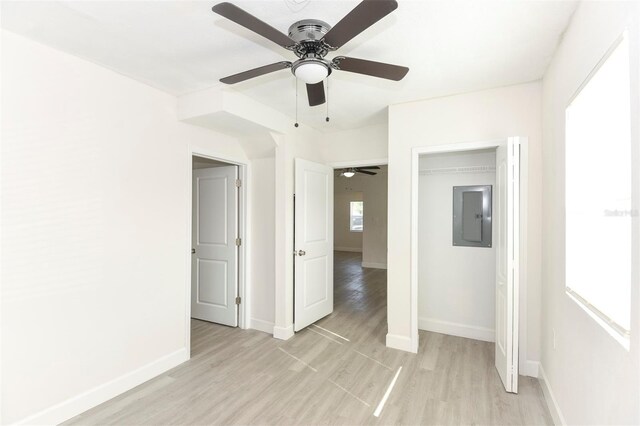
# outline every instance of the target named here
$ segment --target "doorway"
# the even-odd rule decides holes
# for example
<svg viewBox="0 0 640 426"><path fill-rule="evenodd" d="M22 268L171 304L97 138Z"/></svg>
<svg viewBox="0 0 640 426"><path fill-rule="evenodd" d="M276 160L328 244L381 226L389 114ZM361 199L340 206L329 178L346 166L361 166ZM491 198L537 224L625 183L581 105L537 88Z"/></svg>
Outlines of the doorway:
<svg viewBox="0 0 640 426"><path fill-rule="evenodd" d="M387 259L387 194L388 181L387 165L380 165L345 167L334 169L334 252L357 253L350 257L361 257L360 266L364 268L386 269Z"/></svg>
<svg viewBox="0 0 640 426"><path fill-rule="evenodd" d="M413 149L412 254L412 321L416 338L418 329L491 342L495 342L495 366L507 392L517 393L518 386L519 321L520 205L520 148L527 140L523 138L511 138L501 141L447 145Z"/></svg>
<svg viewBox="0 0 640 426"><path fill-rule="evenodd" d="M496 179L496 148L482 150L421 155L419 166L418 271L418 329L490 342L495 342L496 235L499 218L494 216L496 199L495 195ZM467 214L466 221L462 220L464 215L461 206ZM483 200L487 211L482 211Z"/></svg>
<svg viewBox="0 0 640 426"><path fill-rule="evenodd" d="M372 333L364 323L386 323L386 306L387 231L388 169L386 164L374 164L335 168L334 175L334 298L336 315L351 322L349 329L361 334ZM382 334L375 340L384 341Z"/></svg>
<svg viewBox="0 0 640 426"><path fill-rule="evenodd" d="M189 347L192 327L207 324L246 328L245 274L246 245L243 241L246 219L246 190L245 186L246 164L214 157L204 153L193 151L189 157L189 188L191 192L188 209L190 222L189 231L189 243L186 310L187 319L186 324Z"/></svg>

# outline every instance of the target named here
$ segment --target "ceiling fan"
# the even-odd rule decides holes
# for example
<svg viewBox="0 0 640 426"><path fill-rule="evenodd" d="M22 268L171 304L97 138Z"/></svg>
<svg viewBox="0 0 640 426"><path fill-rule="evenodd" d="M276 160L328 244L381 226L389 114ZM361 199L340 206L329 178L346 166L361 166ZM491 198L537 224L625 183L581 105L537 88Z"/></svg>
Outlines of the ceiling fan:
<svg viewBox="0 0 640 426"><path fill-rule="evenodd" d="M256 68L220 79L222 83L233 84L276 71L290 68L295 77L306 83L307 93L310 107L326 103L323 81L335 70L351 72L397 81L401 80L410 70L406 67L342 56L337 56L330 61L324 58L330 51L335 51L363 31L396 9L398 5L396 0L364 0L332 27L325 22L315 19L307 19L296 22L290 26L288 36L233 4L225 2L216 5L211 9L216 13L258 34L294 53L299 59L293 62L282 61Z"/></svg>
<svg viewBox="0 0 640 426"><path fill-rule="evenodd" d="M369 170L377 170L381 168L378 166L365 166L361 167L355 167L337 170L339 171L339 176L343 176L347 178L353 177L356 173L360 173L368 175L374 175L378 174Z"/></svg>

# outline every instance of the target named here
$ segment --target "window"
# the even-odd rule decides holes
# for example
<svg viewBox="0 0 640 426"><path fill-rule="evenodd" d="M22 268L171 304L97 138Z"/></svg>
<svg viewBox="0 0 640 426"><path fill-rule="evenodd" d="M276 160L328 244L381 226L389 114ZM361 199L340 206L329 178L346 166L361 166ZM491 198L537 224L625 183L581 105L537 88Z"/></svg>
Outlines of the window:
<svg viewBox="0 0 640 426"><path fill-rule="evenodd" d="M630 293L632 269L632 217L637 215L637 211L632 210L632 159L630 108L630 69L628 40L625 35L593 73L566 109L566 280L567 292L585 309L608 326L616 337L628 337L630 328Z"/></svg>
<svg viewBox="0 0 640 426"><path fill-rule="evenodd" d="M355 232L363 232L363 201L350 201L350 231Z"/></svg>

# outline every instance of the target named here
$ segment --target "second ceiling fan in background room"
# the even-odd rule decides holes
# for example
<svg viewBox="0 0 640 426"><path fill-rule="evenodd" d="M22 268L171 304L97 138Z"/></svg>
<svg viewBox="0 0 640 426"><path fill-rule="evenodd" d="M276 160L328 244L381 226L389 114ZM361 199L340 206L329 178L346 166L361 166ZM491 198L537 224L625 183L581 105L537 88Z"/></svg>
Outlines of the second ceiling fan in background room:
<svg viewBox="0 0 640 426"><path fill-rule="evenodd" d="M226 2L215 5L212 10L216 13L258 34L288 50L292 51L299 59L293 62L282 61L249 70L220 79L222 83L233 84L276 71L290 68L295 77L306 83L309 105L314 106L324 104L326 100L323 81L335 70L357 73L397 81L401 80L410 70L406 67L336 55L331 61L324 58L328 53L338 49L366 29L396 9L399 4L394 0L364 0L332 27L325 22L315 19L300 20L290 26L288 36L233 4Z"/></svg>
<svg viewBox="0 0 640 426"><path fill-rule="evenodd" d="M356 173L359 173L369 175L376 175L377 173L370 170L378 170L381 168L378 166L363 166L361 167L354 167L342 169L338 169L338 175L344 177L349 178L353 177Z"/></svg>

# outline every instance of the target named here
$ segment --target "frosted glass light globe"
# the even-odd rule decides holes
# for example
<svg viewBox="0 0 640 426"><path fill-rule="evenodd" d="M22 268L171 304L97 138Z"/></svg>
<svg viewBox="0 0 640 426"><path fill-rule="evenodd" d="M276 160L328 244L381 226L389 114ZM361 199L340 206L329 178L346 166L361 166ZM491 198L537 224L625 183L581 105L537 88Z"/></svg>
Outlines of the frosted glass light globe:
<svg viewBox="0 0 640 426"><path fill-rule="evenodd" d="M308 84L315 84L320 82L324 80L328 75L328 70L326 66L322 64L314 62L300 64L295 70L295 76L302 81Z"/></svg>

